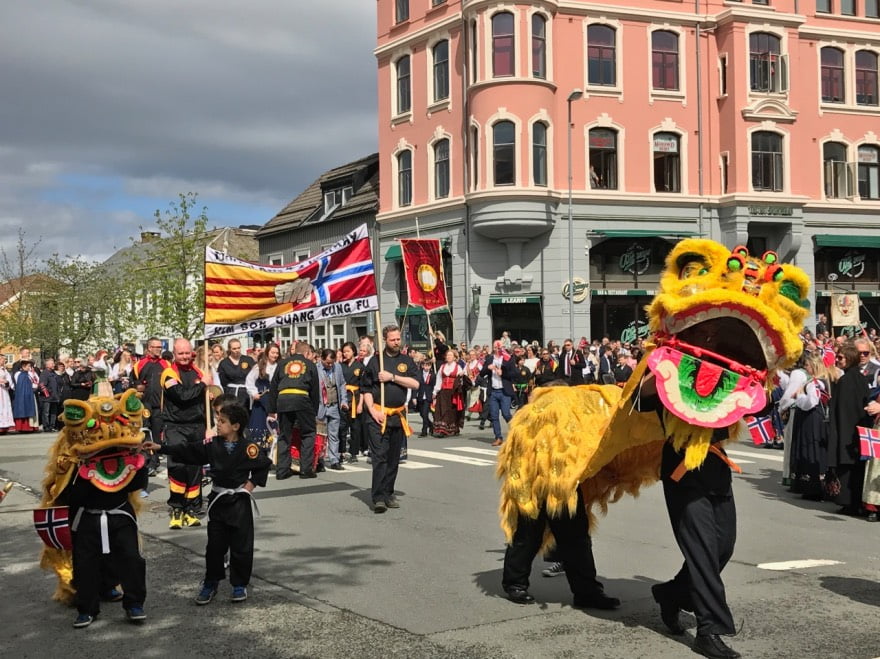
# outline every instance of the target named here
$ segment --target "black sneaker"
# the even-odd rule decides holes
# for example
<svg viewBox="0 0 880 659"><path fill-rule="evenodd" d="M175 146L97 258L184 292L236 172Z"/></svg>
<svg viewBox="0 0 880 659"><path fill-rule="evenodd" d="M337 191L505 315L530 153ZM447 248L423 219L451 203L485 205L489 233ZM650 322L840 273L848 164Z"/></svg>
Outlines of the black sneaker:
<svg viewBox="0 0 880 659"><path fill-rule="evenodd" d="M554 562L553 564L541 571L544 577L555 577L560 576L565 574L564 566L562 562Z"/></svg>
<svg viewBox="0 0 880 659"><path fill-rule="evenodd" d="M339 471L345 470L341 463L335 463L330 466L331 471L332 470Z"/></svg>

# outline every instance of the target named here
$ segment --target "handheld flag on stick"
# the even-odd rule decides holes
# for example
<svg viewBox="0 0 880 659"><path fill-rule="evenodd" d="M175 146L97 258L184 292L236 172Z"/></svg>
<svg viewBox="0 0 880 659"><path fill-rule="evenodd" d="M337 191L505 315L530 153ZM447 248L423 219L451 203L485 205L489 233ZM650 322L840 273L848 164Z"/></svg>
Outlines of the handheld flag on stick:
<svg viewBox="0 0 880 659"><path fill-rule="evenodd" d="M439 239L405 239L400 241L406 280L409 304L423 307L426 311L430 311L448 306Z"/></svg>

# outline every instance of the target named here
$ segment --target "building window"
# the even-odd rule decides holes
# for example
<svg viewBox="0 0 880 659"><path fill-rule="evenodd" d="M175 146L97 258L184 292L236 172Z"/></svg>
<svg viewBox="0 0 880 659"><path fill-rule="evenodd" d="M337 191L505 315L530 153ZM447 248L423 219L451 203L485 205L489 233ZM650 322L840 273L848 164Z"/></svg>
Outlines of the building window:
<svg viewBox="0 0 880 659"><path fill-rule="evenodd" d="M546 79L547 75L546 64L546 21L545 17L539 14L534 14L531 21L532 29L532 76L536 78Z"/></svg>
<svg viewBox="0 0 880 659"><path fill-rule="evenodd" d="M821 87L822 101L828 103L843 103L845 99L844 74L844 54L841 50L831 47L823 47L821 51Z"/></svg>
<svg viewBox="0 0 880 659"><path fill-rule="evenodd" d="M412 152L408 150L401 152L397 157L398 173L398 205L402 207L412 205Z"/></svg>
<svg viewBox="0 0 880 659"><path fill-rule="evenodd" d="M432 7L434 7L438 6L442 4L445 4L446 0L432 0Z"/></svg>
<svg viewBox="0 0 880 659"><path fill-rule="evenodd" d="M652 32L651 36L652 44L652 84L654 89L675 91L679 90L679 68L678 35L672 31L659 30Z"/></svg>
<svg viewBox="0 0 880 659"><path fill-rule="evenodd" d="M654 183L656 192L681 192L680 163L680 137L674 133L662 132L654 134L653 145Z"/></svg>
<svg viewBox="0 0 880 659"><path fill-rule="evenodd" d="M825 194L826 198L843 198L852 196L852 184L849 174L849 167L847 161L847 148L845 144L834 142L826 142L823 146L824 182Z"/></svg>
<svg viewBox="0 0 880 659"><path fill-rule="evenodd" d="M396 23L400 23L409 20L409 0L396 0L395 4L396 10Z"/></svg>
<svg viewBox="0 0 880 659"><path fill-rule="evenodd" d="M831 4L832 0L816 0L816 13L830 13L832 10Z"/></svg>
<svg viewBox="0 0 880 659"><path fill-rule="evenodd" d="M880 0L865 0L865 17L870 18L876 18L880 17Z"/></svg>
<svg viewBox="0 0 880 659"><path fill-rule="evenodd" d="M476 20L471 20L470 25L470 82L473 83L477 81L478 65L478 45L477 36L478 32Z"/></svg>
<svg viewBox="0 0 880 659"><path fill-rule="evenodd" d="M721 194L727 194L729 190L729 152L725 152L721 154Z"/></svg>
<svg viewBox="0 0 880 659"><path fill-rule="evenodd" d="M726 53L719 56L718 64L719 80L719 96L723 97L727 95L727 70L728 58Z"/></svg>
<svg viewBox="0 0 880 659"><path fill-rule="evenodd" d="M479 131L477 127L471 127L471 165L470 169L472 189L477 189L479 181Z"/></svg>
<svg viewBox="0 0 880 659"><path fill-rule="evenodd" d="M608 26L599 24L589 25L587 35L588 83L592 85L615 86L616 82L615 30Z"/></svg>
<svg viewBox="0 0 880 659"><path fill-rule="evenodd" d="M878 55L872 52L863 50L856 52L855 59L855 81L856 103L860 105L878 106Z"/></svg>
<svg viewBox="0 0 880 659"><path fill-rule="evenodd" d="M542 122L536 122L533 124L532 147L532 163L534 184L537 186L546 186L548 181L547 148L547 125Z"/></svg>
<svg viewBox="0 0 880 659"><path fill-rule="evenodd" d="M510 121L500 121L493 125L493 145L494 179L494 185L511 185L515 183L515 124Z"/></svg>
<svg viewBox="0 0 880 659"><path fill-rule="evenodd" d="M760 92L782 92L787 90L786 59L781 54L780 48L781 42L779 37L773 34L757 32L750 35L750 90Z"/></svg>
<svg viewBox="0 0 880 659"><path fill-rule="evenodd" d="M268 256L269 265L275 266L279 266L283 265L283 256L280 252L275 254L272 254Z"/></svg>
<svg viewBox="0 0 880 659"><path fill-rule="evenodd" d="M847 15L852 16L856 15L856 11L855 0L840 0L840 10L842 15Z"/></svg>
<svg viewBox="0 0 880 659"><path fill-rule="evenodd" d="M771 191L783 191L783 167L782 136L776 133L765 131L757 131L752 134L751 142L752 152L752 184L754 190Z"/></svg>
<svg viewBox="0 0 880 659"><path fill-rule="evenodd" d="M859 196L863 199L880 199L880 149L875 146L866 145L858 147L858 180Z"/></svg>
<svg viewBox="0 0 880 659"><path fill-rule="evenodd" d="M514 76L515 70L514 15L509 12L499 12L492 17L493 77Z"/></svg>
<svg viewBox="0 0 880 659"><path fill-rule="evenodd" d="M450 188L449 139L443 139L435 143L434 148L434 174L435 198L445 198L449 196Z"/></svg>
<svg viewBox="0 0 880 659"><path fill-rule="evenodd" d="M590 188L617 189L617 132L611 129L603 128L594 128L589 131L589 150Z"/></svg>
<svg viewBox="0 0 880 659"><path fill-rule="evenodd" d="M409 112L411 108L410 56L403 56L396 62L397 90L397 114L403 114Z"/></svg>
<svg viewBox="0 0 880 659"><path fill-rule="evenodd" d="M449 98L449 44L446 39L437 43L432 49L433 57L433 67L434 103Z"/></svg>

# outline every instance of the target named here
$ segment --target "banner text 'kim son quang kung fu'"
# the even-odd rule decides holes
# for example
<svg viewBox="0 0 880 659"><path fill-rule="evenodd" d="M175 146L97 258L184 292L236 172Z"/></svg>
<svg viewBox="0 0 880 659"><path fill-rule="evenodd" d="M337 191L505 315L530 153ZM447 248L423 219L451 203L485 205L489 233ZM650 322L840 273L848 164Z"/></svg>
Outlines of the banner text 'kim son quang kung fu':
<svg viewBox="0 0 880 659"><path fill-rule="evenodd" d="M210 247L206 248L205 269L205 335L209 338L237 334L280 326L295 325L378 310L378 300L369 235L365 223L348 234L327 250L300 263L280 266L260 265L241 260Z"/></svg>

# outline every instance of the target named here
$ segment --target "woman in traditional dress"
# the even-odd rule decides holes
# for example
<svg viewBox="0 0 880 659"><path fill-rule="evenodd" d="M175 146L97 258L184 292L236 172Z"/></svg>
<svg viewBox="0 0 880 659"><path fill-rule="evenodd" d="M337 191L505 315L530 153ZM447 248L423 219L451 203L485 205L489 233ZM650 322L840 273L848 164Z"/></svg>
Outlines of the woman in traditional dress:
<svg viewBox="0 0 880 659"><path fill-rule="evenodd" d="M794 398L791 457L795 481L793 485L795 491L802 492L802 498L817 501L823 500L823 492L820 477L827 470L826 444L827 446L827 418L830 399L831 379L820 355L811 355L805 358L804 367L810 378L796 394Z"/></svg>
<svg viewBox="0 0 880 659"><path fill-rule="evenodd" d="M6 369L6 365L7 361L5 356L0 355L0 434L5 434L15 426L12 410L11 398L9 393L12 388L12 376Z"/></svg>
<svg viewBox="0 0 880 659"><path fill-rule="evenodd" d="M257 362L257 366L248 373L245 383L247 391L251 398L252 404L249 424L250 440L258 442L264 440L268 432L266 423L268 414L263 400L269 389L280 355L280 348L273 343L260 356Z"/></svg>
<svg viewBox="0 0 880 659"><path fill-rule="evenodd" d="M124 393L131 385L131 373L133 368L133 364L131 354L127 349L123 349L115 360L113 365L111 366L109 379L113 388L114 394Z"/></svg>
<svg viewBox="0 0 880 659"><path fill-rule="evenodd" d="M445 362L438 368L436 384L434 390L434 423L433 436L438 437L457 435L460 431L459 414L463 405L461 390L464 371L458 363L458 352L450 347L445 354Z"/></svg>
<svg viewBox="0 0 880 659"><path fill-rule="evenodd" d="M33 362L29 360L20 360L20 370L16 373L13 386L15 393L12 403L12 408L15 430L19 432L28 433L39 430L39 425L37 412L36 393L39 383L39 375L35 372Z"/></svg>
<svg viewBox="0 0 880 659"><path fill-rule="evenodd" d="M879 522L878 515L880 511L880 459L874 458L866 461L865 466L865 476L863 484L862 502L867 514L867 522ZM869 392L869 401L864 410L874 418L873 428L880 429L880 371L877 371Z"/></svg>
<svg viewBox="0 0 880 659"><path fill-rule="evenodd" d="M465 374L469 381L469 385L467 396L467 417L469 421L472 414L479 415L482 410L481 395L481 389L478 383L479 374L482 368L482 363L476 350L472 349L468 353L468 360L465 366Z"/></svg>

